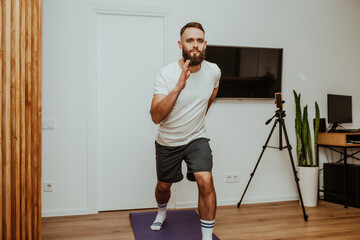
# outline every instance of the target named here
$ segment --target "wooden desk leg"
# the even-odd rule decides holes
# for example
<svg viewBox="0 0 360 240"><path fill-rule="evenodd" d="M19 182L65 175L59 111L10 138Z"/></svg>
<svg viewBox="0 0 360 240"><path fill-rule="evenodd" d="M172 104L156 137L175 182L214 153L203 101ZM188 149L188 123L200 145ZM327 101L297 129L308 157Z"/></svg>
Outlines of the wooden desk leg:
<svg viewBox="0 0 360 240"><path fill-rule="evenodd" d="M344 208L345 208L349 207L347 205L347 149L348 148L344 147Z"/></svg>

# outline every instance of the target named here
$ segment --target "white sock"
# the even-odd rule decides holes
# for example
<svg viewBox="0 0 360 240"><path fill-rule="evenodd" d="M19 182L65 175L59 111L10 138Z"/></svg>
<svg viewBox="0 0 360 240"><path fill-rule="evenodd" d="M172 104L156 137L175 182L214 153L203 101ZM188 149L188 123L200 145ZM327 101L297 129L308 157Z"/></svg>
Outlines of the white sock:
<svg viewBox="0 0 360 240"><path fill-rule="evenodd" d="M163 204L158 204L158 213L152 225L150 226L151 230L156 231L160 230L166 218L166 211L167 203Z"/></svg>
<svg viewBox="0 0 360 240"><path fill-rule="evenodd" d="M208 221L200 219L201 221L202 238L202 240L212 240L213 230L214 225L215 221L216 220Z"/></svg>

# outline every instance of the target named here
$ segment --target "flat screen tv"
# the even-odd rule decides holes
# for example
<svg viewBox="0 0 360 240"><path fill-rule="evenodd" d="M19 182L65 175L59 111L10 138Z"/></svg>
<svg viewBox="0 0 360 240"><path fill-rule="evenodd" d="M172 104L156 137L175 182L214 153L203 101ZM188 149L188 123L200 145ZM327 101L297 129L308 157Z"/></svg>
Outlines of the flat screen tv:
<svg viewBox="0 0 360 240"><path fill-rule="evenodd" d="M338 124L343 123L352 123L352 96L330 94L327 95L327 97L328 123L332 123L332 127L330 131L331 132L335 132L338 125Z"/></svg>
<svg viewBox="0 0 360 240"><path fill-rule="evenodd" d="M281 92L282 80L282 67L283 49L271 48L239 47L208 45L206 49L206 60L217 64L221 70L222 73L217 98L274 98L274 94L277 92Z"/></svg>

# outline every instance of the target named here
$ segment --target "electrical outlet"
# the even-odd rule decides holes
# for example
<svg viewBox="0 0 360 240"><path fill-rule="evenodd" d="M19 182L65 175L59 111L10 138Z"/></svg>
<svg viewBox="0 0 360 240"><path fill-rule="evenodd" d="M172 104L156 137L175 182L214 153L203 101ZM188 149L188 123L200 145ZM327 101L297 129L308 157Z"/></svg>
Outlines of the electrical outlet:
<svg viewBox="0 0 360 240"><path fill-rule="evenodd" d="M234 183L239 182L239 174L235 173L236 174L227 174L225 175L226 181L226 183Z"/></svg>
<svg viewBox="0 0 360 240"><path fill-rule="evenodd" d="M54 190L54 183L52 182L44 182L43 185L43 191L46 192L53 192Z"/></svg>

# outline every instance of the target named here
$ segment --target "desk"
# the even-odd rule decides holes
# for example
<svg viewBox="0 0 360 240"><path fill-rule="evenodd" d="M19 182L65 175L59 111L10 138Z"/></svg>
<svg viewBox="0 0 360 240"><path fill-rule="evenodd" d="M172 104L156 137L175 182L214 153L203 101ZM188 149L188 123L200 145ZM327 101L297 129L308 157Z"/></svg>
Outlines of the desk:
<svg viewBox="0 0 360 240"><path fill-rule="evenodd" d="M318 138L318 148L319 146L326 147L332 149L331 147L339 147L343 149L344 159L344 207L347 208L347 160L348 156L347 151L348 148L360 148L360 144L355 144L350 142L355 142L360 141L360 133L319 133ZM353 156L355 154L353 154L349 156Z"/></svg>

